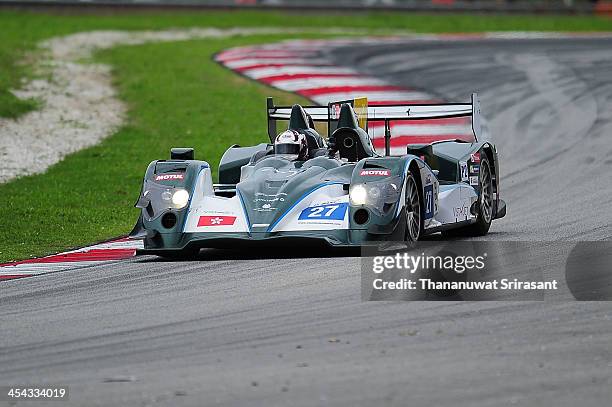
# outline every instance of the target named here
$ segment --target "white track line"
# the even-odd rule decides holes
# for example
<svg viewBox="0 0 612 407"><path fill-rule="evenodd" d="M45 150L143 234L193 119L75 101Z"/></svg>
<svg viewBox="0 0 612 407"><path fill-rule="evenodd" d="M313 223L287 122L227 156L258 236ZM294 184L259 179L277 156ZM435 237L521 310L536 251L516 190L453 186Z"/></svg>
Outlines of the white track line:
<svg viewBox="0 0 612 407"><path fill-rule="evenodd" d="M248 69L243 71L242 73L247 76L254 79L259 79L283 75L308 74L326 74L330 75L339 74L355 74L356 72L350 68L301 65L297 65L295 66L269 67Z"/></svg>
<svg viewBox="0 0 612 407"><path fill-rule="evenodd" d="M223 64L231 69L235 69L249 66L267 64L265 65L282 64L289 64L296 65L294 64L305 65L310 64L314 66L319 65L325 65L329 63L323 59L295 58L247 58L245 59L237 60L233 60Z"/></svg>

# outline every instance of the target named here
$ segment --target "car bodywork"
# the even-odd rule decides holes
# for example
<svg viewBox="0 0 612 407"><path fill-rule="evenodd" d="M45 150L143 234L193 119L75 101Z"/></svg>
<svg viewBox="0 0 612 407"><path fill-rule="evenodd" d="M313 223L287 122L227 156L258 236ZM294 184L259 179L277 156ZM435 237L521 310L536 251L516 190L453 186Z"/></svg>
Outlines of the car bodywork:
<svg viewBox="0 0 612 407"><path fill-rule="evenodd" d="M147 169L137 207L141 209L140 217L130 237L144 240L143 253L169 255L190 252L203 247L235 247L241 244L268 243L280 244L298 239L321 241L333 246L358 246L372 241L413 239L436 232L468 226L477 221L481 191L478 172L481 160L486 159L491 173L491 220L505 216L505 204L499 197L499 180L497 152L492 142L478 141L480 133L480 105L474 93L471 103L424 105L381 105L368 107L363 99L331 103L327 106L274 106L272 99L268 99L267 113L270 142L248 147L232 146L224 153L219 166L219 184L214 184L209 163L194 159L192 148L172 149L170 160L154 160ZM451 140L422 145L408 145L405 156L389 156L390 121L472 116L473 142ZM277 132L277 121L288 120L288 127L307 134L312 157L302 163L274 156L272 143ZM385 122L386 156L377 155L367 132L367 122ZM418 208L414 209L407 202L407 182L410 178L418 187ZM314 129L314 122L326 122L329 134L328 145ZM408 236L409 217L414 217L417 210L420 228L417 235Z"/></svg>

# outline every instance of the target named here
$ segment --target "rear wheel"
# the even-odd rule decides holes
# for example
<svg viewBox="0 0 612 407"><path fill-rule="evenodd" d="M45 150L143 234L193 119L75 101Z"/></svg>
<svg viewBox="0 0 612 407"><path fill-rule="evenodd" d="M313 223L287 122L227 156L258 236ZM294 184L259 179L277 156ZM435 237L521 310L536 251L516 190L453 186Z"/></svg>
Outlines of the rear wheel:
<svg viewBox="0 0 612 407"><path fill-rule="evenodd" d="M421 237L423 228L423 220L421 208L421 195L415 179L412 173L408 173L405 183L405 199L406 221L406 226L405 241L417 241Z"/></svg>
<svg viewBox="0 0 612 407"><path fill-rule="evenodd" d="M483 236L487 234L491 225L493 214L493 188L491 167L483 152L480 167L480 173L479 177L480 193L477 206L477 217L476 222L468 226L463 227L442 232L443 236L458 237Z"/></svg>

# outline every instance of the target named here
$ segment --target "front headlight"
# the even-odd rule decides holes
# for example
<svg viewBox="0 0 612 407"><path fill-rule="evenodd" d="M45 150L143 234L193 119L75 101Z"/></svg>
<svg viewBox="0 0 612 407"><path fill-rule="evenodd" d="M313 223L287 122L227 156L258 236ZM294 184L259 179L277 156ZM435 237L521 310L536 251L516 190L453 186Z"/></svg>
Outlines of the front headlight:
<svg viewBox="0 0 612 407"><path fill-rule="evenodd" d="M175 190L172 196L172 203L177 209L181 209L183 208L188 204L189 200L189 194L187 190L183 189L179 189Z"/></svg>
<svg viewBox="0 0 612 407"><path fill-rule="evenodd" d="M349 196L350 200L353 205L363 205L366 203L367 199L367 192L366 188L362 185L354 185L349 192Z"/></svg>
<svg viewBox="0 0 612 407"><path fill-rule="evenodd" d="M391 207L391 206L399 201L400 193L401 192L399 187L401 180L398 176L385 179L380 181L363 183L357 184L351 187L349 191L349 196L351 204L355 206L365 205L369 208L380 213L386 213Z"/></svg>

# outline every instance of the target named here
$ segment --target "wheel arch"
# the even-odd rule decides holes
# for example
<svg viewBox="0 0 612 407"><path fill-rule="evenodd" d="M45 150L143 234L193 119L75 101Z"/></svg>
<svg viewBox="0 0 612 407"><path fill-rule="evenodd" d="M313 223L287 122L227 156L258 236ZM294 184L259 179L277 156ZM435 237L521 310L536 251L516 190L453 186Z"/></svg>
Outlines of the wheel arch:
<svg viewBox="0 0 612 407"><path fill-rule="evenodd" d="M485 144L481 150L485 153L489 163L492 174L493 193L495 194L496 200L499 199L498 188L498 165L496 157L496 152L494 151L494 147L489 144Z"/></svg>
<svg viewBox="0 0 612 407"><path fill-rule="evenodd" d="M422 198L423 184L421 179L421 175L420 168L416 160L413 159L409 164L408 169L408 170L413 176L414 177L418 187L421 192L421 200Z"/></svg>
<svg viewBox="0 0 612 407"><path fill-rule="evenodd" d="M412 157L405 167L406 168L404 176L404 185L402 195L404 202L407 198L407 186L409 175L413 178L416 185L416 190L418 195L419 207L419 236L414 240L419 240L424 233L424 196L423 183L421 173L422 167L416 157ZM409 227L405 221L405 230L404 234L406 239L409 233L408 228ZM407 220L406 208L404 205L404 212Z"/></svg>

